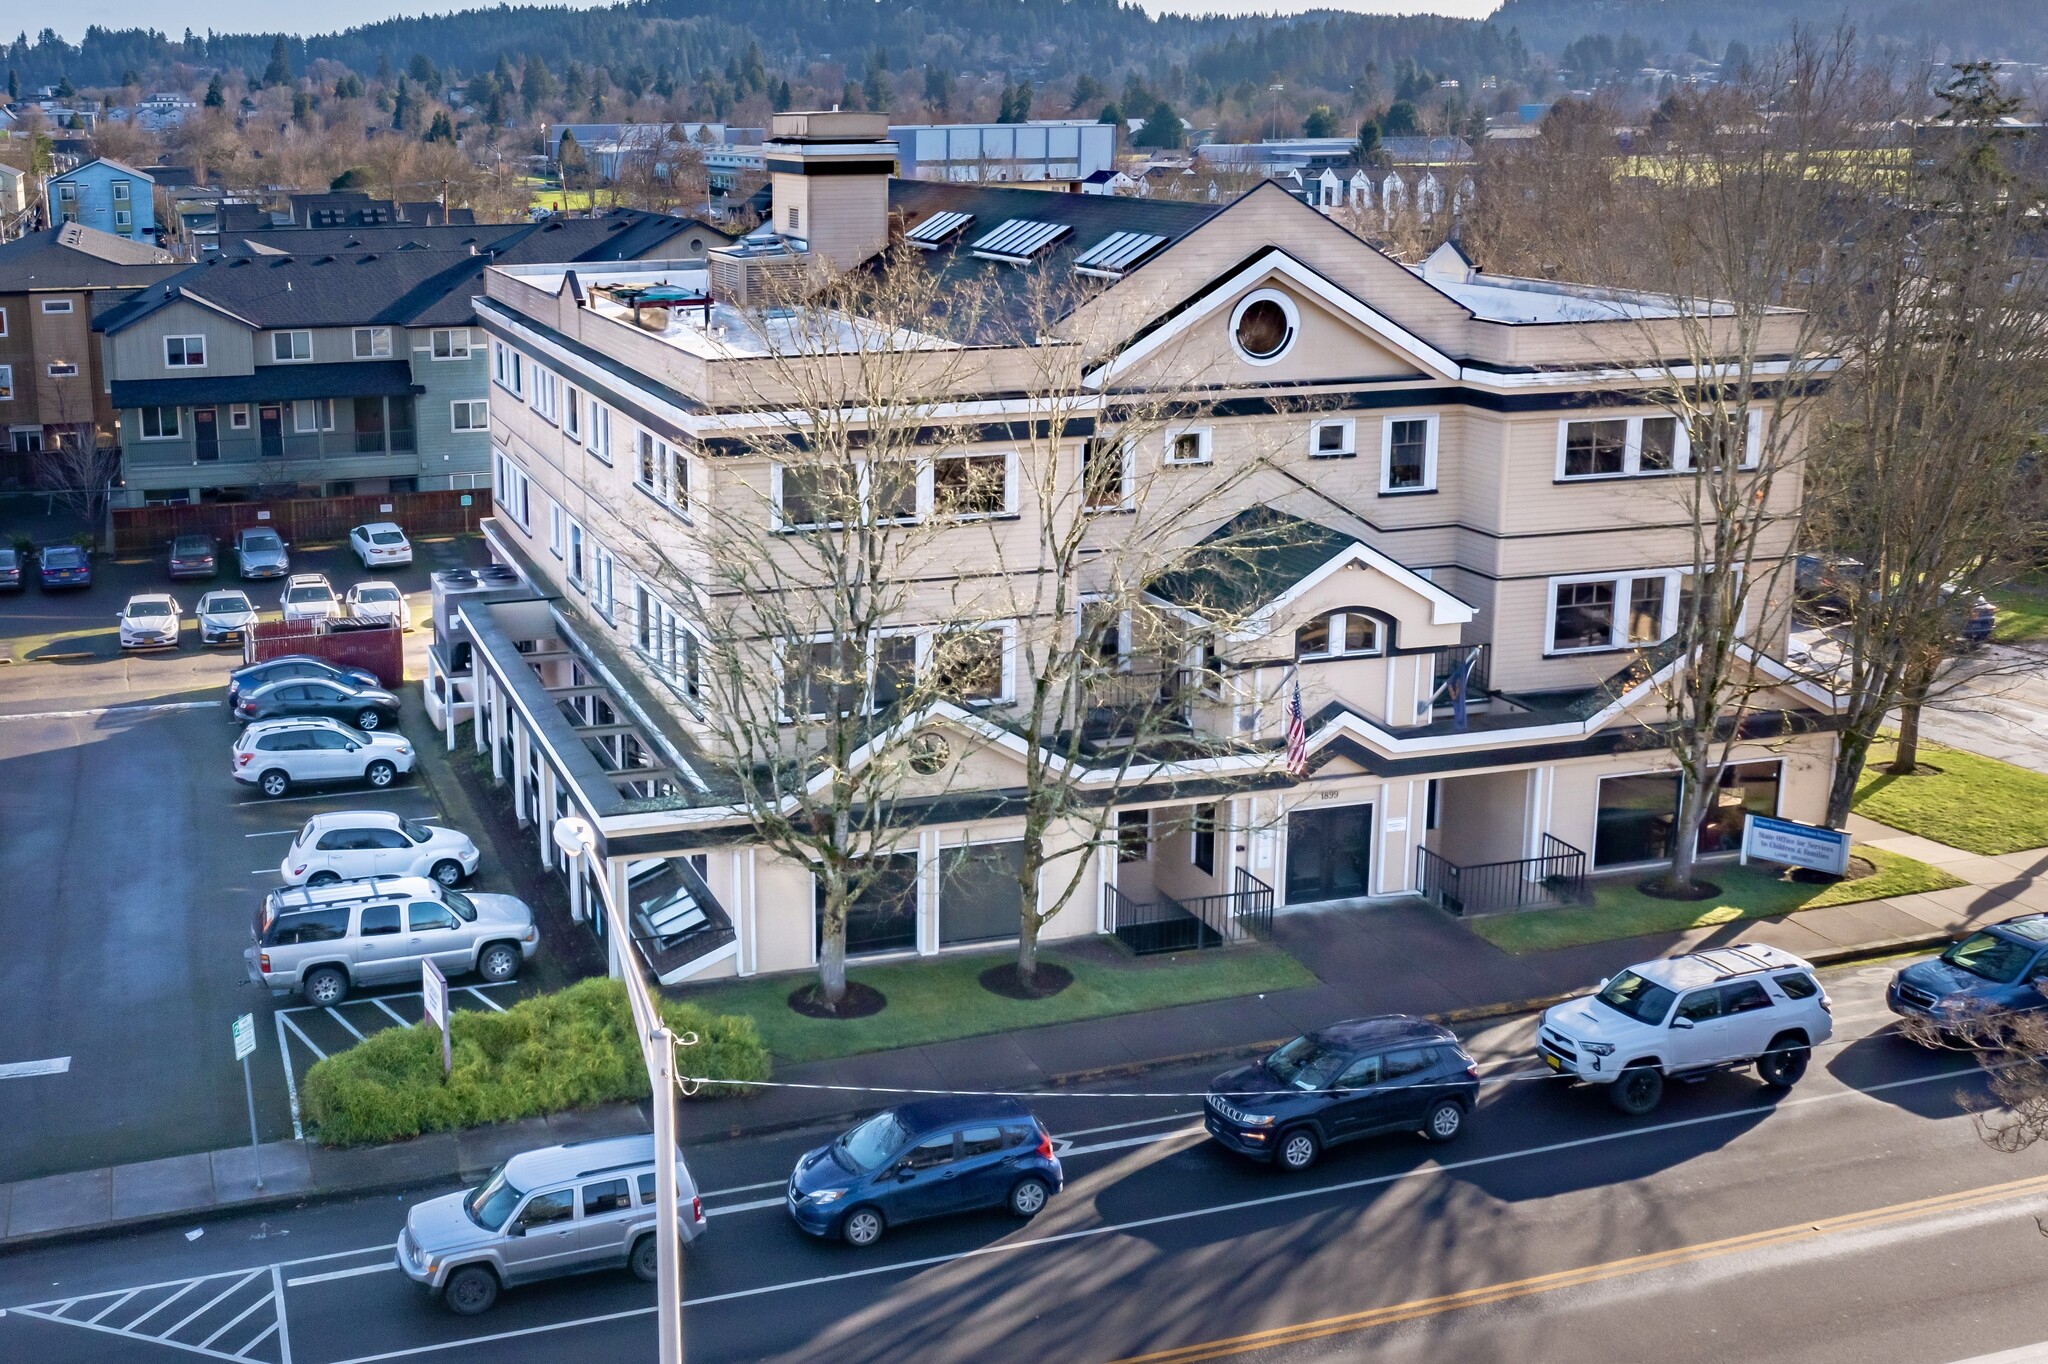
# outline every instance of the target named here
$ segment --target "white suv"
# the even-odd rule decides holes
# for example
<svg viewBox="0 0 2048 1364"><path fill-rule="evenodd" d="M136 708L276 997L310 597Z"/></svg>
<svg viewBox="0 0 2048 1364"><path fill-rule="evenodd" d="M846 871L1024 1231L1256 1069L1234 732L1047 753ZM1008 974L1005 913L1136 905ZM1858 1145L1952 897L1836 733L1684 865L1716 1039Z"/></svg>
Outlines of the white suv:
<svg viewBox="0 0 2048 1364"><path fill-rule="evenodd" d="M445 887L456 887L475 871L481 854L471 838L455 830L403 819L392 812L356 811L315 815L305 825L283 857L279 872L287 884L321 886L338 881L387 876L430 876Z"/></svg>
<svg viewBox="0 0 2048 1364"><path fill-rule="evenodd" d="M331 619L340 614L340 603L325 575L315 573L291 575L280 600L282 619L287 623L307 623Z"/></svg>
<svg viewBox="0 0 2048 1364"><path fill-rule="evenodd" d="M366 733L332 719L316 717L257 720L244 730L234 744L232 774L237 781L256 785L266 797L283 798L295 784L360 781L381 789L413 770L415 755L411 744L400 735L386 731Z"/></svg>
<svg viewBox="0 0 2048 1364"><path fill-rule="evenodd" d="M1804 1074L1812 1048L1832 1036L1831 1004L1808 961L1766 945L1736 945L1634 966L1603 982L1597 993L1547 1009L1539 1032L1538 1053L1552 1070L1607 1089L1610 1099L1622 1112L1640 1116L1656 1108L1668 1078L1696 1078L1710 1072L1755 1064L1762 1082L1775 1089L1789 1088Z"/></svg>

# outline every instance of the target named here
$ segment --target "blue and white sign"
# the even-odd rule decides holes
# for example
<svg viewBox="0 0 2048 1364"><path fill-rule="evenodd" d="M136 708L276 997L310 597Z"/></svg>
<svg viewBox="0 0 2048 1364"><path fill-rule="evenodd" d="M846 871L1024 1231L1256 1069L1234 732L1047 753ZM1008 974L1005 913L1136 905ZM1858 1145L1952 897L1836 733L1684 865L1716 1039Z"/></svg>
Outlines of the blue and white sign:
<svg viewBox="0 0 2048 1364"><path fill-rule="evenodd" d="M1847 875L1851 840L1846 832L1751 814L1745 817L1741 859L1745 866L1752 857L1838 876Z"/></svg>

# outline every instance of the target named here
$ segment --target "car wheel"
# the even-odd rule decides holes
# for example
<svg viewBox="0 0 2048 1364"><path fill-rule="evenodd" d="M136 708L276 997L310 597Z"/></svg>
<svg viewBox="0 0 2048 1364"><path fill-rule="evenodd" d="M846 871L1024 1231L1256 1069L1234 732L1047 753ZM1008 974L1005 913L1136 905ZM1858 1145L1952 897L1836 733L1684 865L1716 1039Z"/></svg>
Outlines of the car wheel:
<svg viewBox="0 0 2048 1364"><path fill-rule="evenodd" d="M332 1006L346 997L348 990L348 979L344 972L334 967L320 967L309 973L304 979L302 989L308 1002L317 1006Z"/></svg>
<svg viewBox="0 0 2048 1364"><path fill-rule="evenodd" d="M381 788L390 786L395 779L396 773L395 767L389 762L380 760L369 765L365 772L365 778L371 786Z"/></svg>
<svg viewBox="0 0 2048 1364"><path fill-rule="evenodd" d="M1654 1110L1660 1102L1664 1088L1664 1078L1660 1070L1650 1064L1629 1067L1619 1079L1609 1085L1609 1099L1618 1110L1631 1116L1643 1116Z"/></svg>
<svg viewBox="0 0 2048 1364"><path fill-rule="evenodd" d="M460 863L452 859L444 859L433 865L430 873L433 879L445 887L453 888L459 886L463 879L463 871Z"/></svg>
<svg viewBox="0 0 2048 1364"><path fill-rule="evenodd" d="M309 877L306 884L312 887L320 887L338 883L341 879L338 875L330 870L324 870L315 873Z"/></svg>
<svg viewBox="0 0 2048 1364"><path fill-rule="evenodd" d="M1027 1220L1036 1216L1044 1207L1050 1196L1049 1188L1042 1179L1029 1176L1015 1184L1010 1191L1007 1205L1013 1216Z"/></svg>
<svg viewBox="0 0 2048 1364"><path fill-rule="evenodd" d="M629 1266L635 1277L644 1282L653 1282L657 1278L659 1268L658 1243L656 1237L650 1234L642 1236L633 1246L629 1256Z"/></svg>
<svg viewBox="0 0 2048 1364"><path fill-rule="evenodd" d="M860 1248L871 1247L881 1239L885 1226L883 1218L879 1211L870 1207L858 1207L847 1214L841 1226L841 1237L847 1244Z"/></svg>
<svg viewBox="0 0 2048 1364"><path fill-rule="evenodd" d="M1779 1090L1790 1089L1804 1074L1810 1058L1810 1049L1795 1037L1787 1036L1773 1040L1771 1047L1756 1063L1759 1077L1765 1085Z"/></svg>
<svg viewBox="0 0 2048 1364"><path fill-rule="evenodd" d="M259 788L266 797L279 798L287 794L290 788L290 780L287 774L280 770L271 770L262 774L259 780Z"/></svg>
<svg viewBox="0 0 2048 1364"><path fill-rule="evenodd" d="M1425 1136L1430 1142L1447 1143L1457 1138L1461 1134L1464 1118L1464 1110L1456 1100L1442 1099L1429 1110L1423 1131Z"/></svg>
<svg viewBox="0 0 2048 1364"><path fill-rule="evenodd" d="M382 722L380 713L372 708L365 708L357 714L354 720L355 728L366 731L373 731L379 728Z"/></svg>
<svg viewBox="0 0 2048 1364"><path fill-rule="evenodd" d="M459 1268L450 1275L443 1288L442 1294L444 1305L456 1315L471 1316L481 1314L493 1306L499 1294L499 1283L496 1274L485 1266L473 1265Z"/></svg>
<svg viewBox="0 0 2048 1364"><path fill-rule="evenodd" d="M1307 1128L1298 1128L1282 1134L1277 1150L1276 1159L1280 1167L1290 1172L1304 1171L1314 1164L1320 1153L1320 1144L1313 1131Z"/></svg>
<svg viewBox="0 0 2048 1364"><path fill-rule="evenodd" d="M478 964L478 972L485 980L493 983L507 981L517 975L521 962L521 955L517 949L507 944L497 943L486 948L480 956Z"/></svg>

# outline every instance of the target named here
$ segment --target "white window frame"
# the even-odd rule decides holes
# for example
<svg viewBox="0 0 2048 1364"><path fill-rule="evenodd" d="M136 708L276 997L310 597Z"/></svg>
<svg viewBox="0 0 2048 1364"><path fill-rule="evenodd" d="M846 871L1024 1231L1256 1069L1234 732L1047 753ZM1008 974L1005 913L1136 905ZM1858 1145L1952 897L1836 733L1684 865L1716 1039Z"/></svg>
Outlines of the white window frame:
<svg viewBox="0 0 2048 1364"><path fill-rule="evenodd" d="M1002 639L998 693L994 696L983 698L957 698L958 703L972 707L984 707L1010 704L1014 701L1017 645L1017 626L1015 621L997 621L978 624L957 634L978 633L999 634ZM924 667L931 650L937 642L934 635L928 634L920 640L920 668Z"/></svg>
<svg viewBox="0 0 2048 1364"><path fill-rule="evenodd" d="M611 429L611 413L610 408L593 397L590 402L590 417L589 428L585 435L586 449L596 458L609 466L612 462Z"/></svg>
<svg viewBox="0 0 2048 1364"><path fill-rule="evenodd" d="M74 301L70 299L46 299L41 301L41 311L47 315L64 315L74 312ZM0 335L4 335L4 310L0 310Z"/></svg>
<svg viewBox="0 0 2048 1364"><path fill-rule="evenodd" d="M1285 292L1270 288L1260 288L1248 294L1236 304L1230 317L1228 335L1233 352L1241 362L1259 367L1277 364L1288 357L1302 334L1299 312L1294 300ZM1288 332L1279 348L1270 355L1262 357L1252 355L1238 343L1238 332L1243 315L1256 303L1268 300L1278 303L1286 320Z"/></svg>
<svg viewBox="0 0 2048 1364"><path fill-rule="evenodd" d="M1127 671L1132 657L1133 635L1133 613L1127 608L1117 612L1117 671ZM1073 621L1077 642L1084 628L1090 608L1114 599L1099 593L1082 593L1075 604Z"/></svg>
<svg viewBox="0 0 2048 1364"><path fill-rule="evenodd" d="M171 405L153 405L138 408L137 428L139 439L143 441L167 441L183 439L181 409ZM158 435L148 435L147 414L152 412L158 413ZM166 411L172 413L171 429L166 433L163 428L161 414Z"/></svg>
<svg viewBox="0 0 2048 1364"><path fill-rule="evenodd" d="M1748 471L1759 468L1763 445L1762 428L1764 411L1752 405L1746 413L1744 441L1744 449L1737 471ZM1674 459L1681 471L1696 472L1692 457L1689 423L1681 418L1678 423L1679 456Z"/></svg>
<svg viewBox="0 0 2048 1364"><path fill-rule="evenodd" d="M292 401L293 428L295 435L335 430L334 399L296 399ZM313 421L311 425L306 424L306 414L310 411Z"/></svg>
<svg viewBox="0 0 2048 1364"><path fill-rule="evenodd" d="M234 430L249 430L251 423L250 408L248 404L231 404L229 410L229 429Z"/></svg>
<svg viewBox="0 0 2048 1364"><path fill-rule="evenodd" d="M1350 617L1356 616L1370 622L1374 632L1374 645L1371 649L1361 650L1326 646L1324 651L1296 654L1299 659L1316 661L1361 658L1375 658L1384 656L1387 651L1388 627L1386 622L1368 612L1337 611L1319 613L1302 624L1317 620L1327 620L1330 624L1326 640L1332 642L1340 639Z"/></svg>
<svg viewBox="0 0 2048 1364"><path fill-rule="evenodd" d="M587 581L585 575L589 571L588 547L591 542L582 524L572 516L567 516L567 551L564 557L564 572L566 581L580 592L587 592Z"/></svg>
<svg viewBox="0 0 2048 1364"><path fill-rule="evenodd" d="M583 417L584 395L581 389L565 382L562 405L562 427L564 434L580 444L583 431Z"/></svg>
<svg viewBox="0 0 2048 1364"><path fill-rule="evenodd" d="M616 598L616 557L602 542L586 536L590 557L589 598L593 607L608 624L615 624Z"/></svg>
<svg viewBox="0 0 2048 1364"><path fill-rule="evenodd" d="M132 185L127 179L117 178L110 182L111 201L117 204L133 202Z"/></svg>
<svg viewBox="0 0 2048 1364"><path fill-rule="evenodd" d="M1311 423L1308 435L1308 454L1311 459L1331 459L1352 458L1357 455L1356 418L1323 418ZM1325 449L1320 445L1323 431L1332 428L1341 429L1341 446L1337 449Z"/></svg>
<svg viewBox="0 0 2048 1364"><path fill-rule="evenodd" d="M1121 483L1118 500L1114 503L1093 504L1087 501L1086 453L1088 440L1076 446L1077 458L1077 487L1081 494L1082 512L1089 514L1105 514L1135 511L1137 460L1136 441L1128 437L1091 437L1090 440L1117 440L1121 454Z"/></svg>
<svg viewBox="0 0 2048 1364"><path fill-rule="evenodd" d="M494 509L501 510L517 525L530 536L531 532L531 480L524 470L507 454L501 450L494 450L495 469L498 476L492 489Z"/></svg>
<svg viewBox="0 0 2048 1364"><path fill-rule="evenodd" d="M113 224L116 229L133 230L133 215L131 209L123 208L116 208L113 213Z"/></svg>
<svg viewBox="0 0 2048 1364"><path fill-rule="evenodd" d="M1548 579L1543 639L1544 657L1560 657L1654 647L1670 637L1677 628L1679 603L1685 579L1692 573L1690 567L1626 570L1604 573L1562 575ZM1560 587L1584 583L1607 583L1615 589L1608 644L1556 648L1555 631ZM1654 639L1634 641L1627 638L1630 599L1635 581L1660 578L1664 583L1659 629Z"/></svg>
<svg viewBox="0 0 2048 1364"><path fill-rule="evenodd" d="M550 551L557 559L563 559L565 555L565 510L560 504L550 501L549 530L548 543Z"/></svg>
<svg viewBox="0 0 2048 1364"><path fill-rule="evenodd" d="M1164 432L1163 451L1163 464L1169 467L1188 467L1206 465L1213 463L1213 429L1207 425L1169 426ZM1197 452L1194 458L1177 458L1175 452L1179 439L1191 435L1197 440Z"/></svg>
<svg viewBox="0 0 2048 1364"><path fill-rule="evenodd" d="M688 698L696 699L702 690L695 665L703 640L682 614L647 583L636 579L632 589L632 618L630 625L631 644L656 677Z"/></svg>
<svg viewBox="0 0 2048 1364"><path fill-rule="evenodd" d="M533 380L530 406L540 416L551 423L558 421L559 380L552 371L536 363L533 367Z"/></svg>
<svg viewBox="0 0 2048 1364"><path fill-rule="evenodd" d="M1579 415L1559 420L1554 478L1559 482L1594 482L1630 478L1659 478L1691 469L1689 425L1684 417L1673 413L1659 411L1639 413L1625 417L1618 415L1595 416ZM1567 474L1566 465L1570 429L1573 425L1609 421L1626 421L1626 431L1623 470L1618 473ZM1673 419L1675 431L1672 469L1642 469L1640 463L1644 420L1666 417Z"/></svg>
<svg viewBox="0 0 2048 1364"><path fill-rule="evenodd" d="M1017 451L960 450L935 457L920 473L919 504L924 515L941 517L948 522L976 522L1017 515L1019 475L1019 457ZM1004 460L1004 480L1001 510L990 512L939 512L936 499L936 466L941 460L962 459L990 459L999 457Z"/></svg>
<svg viewBox="0 0 2048 1364"><path fill-rule="evenodd" d="M792 522L785 517L783 499L783 478L786 466L780 463L770 465L770 507L771 529L778 532L790 532L837 529L843 527L844 522Z"/></svg>
<svg viewBox="0 0 2048 1364"><path fill-rule="evenodd" d="M52 378L75 377L79 372L79 367L75 362L61 361L50 362L46 367L46 375Z"/></svg>
<svg viewBox="0 0 2048 1364"><path fill-rule="evenodd" d="M312 360L311 334L309 330L284 330L271 333L272 340L273 362L283 364L308 362ZM288 353L279 354L280 343ZM299 353L301 340L304 347L303 353Z"/></svg>
<svg viewBox="0 0 2048 1364"><path fill-rule="evenodd" d="M356 360L391 358L393 345L392 328L388 326L368 326L352 328L352 354Z"/></svg>
<svg viewBox="0 0 2048 1364"><path fill-rule="evenodd" d="M431 361L468 360L472 353L472 338L468 328L435 329L430 332L428 349Z"/></svg>
<svg viewBox="0 0 2048 1364"><path fill-rule="evenodd" d="M203 334L185 334L181 335L167 335L163 337L164 367L168 369L202 369L206 367L206 339ZM171 348L174 341L180 345L182 358L174 362L171 357ZM198 356L196 362L190 358L194 354L195 344Z"/></svg>
<svg viewBox="0 0 2048 1364"><path fill-rule="evenodd" d="M1440 413L1386 416L1380 421L1382 431L1379 492L1383 495L1394 496L1433 492L1437 491ZM1399 423L1420 421L1426 424L1423 482L1419 486L1398 488L1391 486L1391 462L1394 426Z"/></svg>
<svg viewBox="0 0 2048 1364"><path fill-rule="evenodd" d="M493 341L493 381L511 393L524 397L524 369L522 353L501 341Z"/></svg>
<svg viewBox="0 0 2048 1364"><path fill-rule="evenodd" d="M637 436L632 473L634 485L687 521L697 474L686 451L650 431L642 429ZM780 492L780 465L771 468L771 485L778 515ZM648 481L650 461L652 482Z"/></svg>
<svg viewBox="0 0 2048 1364"><path fill-rule="evenodd" d="M458 433L488 431L488 402L483 398L451 401L451 431Z"/></svg>

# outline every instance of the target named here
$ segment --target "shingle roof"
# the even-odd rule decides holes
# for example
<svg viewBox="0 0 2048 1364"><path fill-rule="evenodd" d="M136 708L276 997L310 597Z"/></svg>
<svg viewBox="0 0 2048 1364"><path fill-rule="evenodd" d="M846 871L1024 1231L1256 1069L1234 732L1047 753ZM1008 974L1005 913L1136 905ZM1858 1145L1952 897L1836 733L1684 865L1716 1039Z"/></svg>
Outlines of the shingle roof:
<svg viewBox="0 0 2048 1364"><path fill-rule="evenodd" d="M621 209L598 218L553 216L537 222L474 225L402 224L334 228L270 227L255 230L223 231L219 245L223 256L309 255L332 252L446 250L494 254L498 264L637 259L653 255L680 237L695 236L712 246L730 240L725 232L693 218Z"/></svg>
<svg viewBox="0 0 2048 1364"><path fill-rule="evenodd" d="M463 326L475 321L471 297L480 290L485 258L464 253L421 251L384 253L370 252L284 257L213 259L187 268L102 317L95 325L104 332L117 332L182 298L204 303L262 329L368 325Z"/></svg>
<svg viewBox="0 0 2048 1364"><path fill-rule="evenodd" d="M258 366L249 374L112 382L111 399L116 408L202 404L221 404L415 394L425 391L413 383L409 362L399 360Z"/></svg>
<svg viewBox="0 0 2048 1364"><path fill-rule="evenodd" d="M0 246L0 293L48 289L88 290L144 287L187 268L167 251L74 223L30 234Z"/></svg>
<svg viewBox="0 0 2048 1364"><path fill-rule="evenodd" d="M1204 614L1235 616L1253 612L1276 599L1356 543L1351 535L1260 503L1240 513L1205 536L1180 567L1147 584L1146 593L1167 603Z"/></svg>

